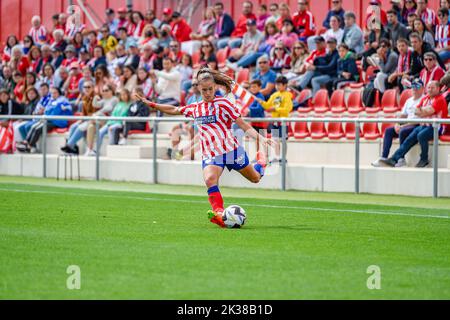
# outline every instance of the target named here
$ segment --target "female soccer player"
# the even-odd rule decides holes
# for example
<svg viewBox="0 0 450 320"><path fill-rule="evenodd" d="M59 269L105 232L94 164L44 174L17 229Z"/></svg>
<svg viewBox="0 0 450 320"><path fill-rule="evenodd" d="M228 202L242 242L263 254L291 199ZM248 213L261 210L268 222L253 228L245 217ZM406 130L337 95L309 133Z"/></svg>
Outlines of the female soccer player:
<svg viewBox="0 0 450 320"><path fill-rule="evenodd" d="M135 97L151 107L169 115L182 115L194 119L198 128L203 158L202 164L204 181L208 189L209 201L213 209L208 212L208 217L212 223L225 227L223 220L224 203L218 186L219 180L225 167L229 170L236 170L251 182L258 183L264 175L264 169L266 165L265 156L260 152L257 156L258 162L254 165L250 165L248 156L245 151L231 132L231 127L234 122L253 139L261 141L266 146L273 146L273 141L262 136L241 118L239 111L228 99L214 96L218 86L223 86L229 94L235 81L220 72L204 68L197 73L197 79L202 98L202 102L180 107L158 104L152 102L141 96Z"/></svg>

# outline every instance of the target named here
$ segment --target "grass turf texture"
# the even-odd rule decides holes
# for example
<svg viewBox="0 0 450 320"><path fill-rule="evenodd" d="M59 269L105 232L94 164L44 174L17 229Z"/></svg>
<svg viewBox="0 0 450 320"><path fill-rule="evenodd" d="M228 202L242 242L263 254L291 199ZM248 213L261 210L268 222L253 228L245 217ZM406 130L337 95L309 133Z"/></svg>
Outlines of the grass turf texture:
<svg viewBox="0 0 450 320"><path fill-rule="evenodd" d="M223 230L208 222L206 212L209 208L204 188L100 182L58 182L51 180L9 177L0 177L0 299L431 299L450 299L450 221L449 217L450 199L434 199L405 197L270 191L223 188L226 204L240 204L247 210L248 224L241 230ZM78 265L81 269L81 290L67 290L66 284L68 265ZM367 267L376 264L381 268L381 290L367 290Z"/></svg>

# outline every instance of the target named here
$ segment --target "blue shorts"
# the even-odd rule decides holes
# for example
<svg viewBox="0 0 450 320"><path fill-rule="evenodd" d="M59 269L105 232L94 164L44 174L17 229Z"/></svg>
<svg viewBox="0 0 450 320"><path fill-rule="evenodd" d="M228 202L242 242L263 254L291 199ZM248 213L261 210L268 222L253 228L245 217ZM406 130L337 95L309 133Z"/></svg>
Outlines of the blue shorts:
<svg viewBox="0 0 450 320"><path fill-rule="evenodd" d="M202 169L210 165L220 166L218 167L224 168L226 167L229 171L234 170L239 171L245 168L250 164L248 156L246 152L243 147L240 146L234 150L228 153L217 156L213 158L209 158L203 159L202 164Z"/></svg>

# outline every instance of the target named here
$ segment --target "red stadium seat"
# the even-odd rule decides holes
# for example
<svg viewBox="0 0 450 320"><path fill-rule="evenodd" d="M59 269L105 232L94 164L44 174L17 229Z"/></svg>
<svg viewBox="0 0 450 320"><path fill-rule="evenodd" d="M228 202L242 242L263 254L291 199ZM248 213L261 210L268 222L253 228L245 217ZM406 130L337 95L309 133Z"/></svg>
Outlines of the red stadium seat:
<svg viewBox="0 0 450 320"><path fill-rule="evenodd" d="M200 63L200 58L201 54L200 51L197 51L192 54L192 62L193 66L198 65L199 61Z"/></svg>
<svg viewBox="0 0 450 320"><path fill-rule="evenodd" d="M445 142L450 142L450 125L448 124L444 126L444 131L442 135L440 137L440 141Z"/></svg>
<svg viewBox="0 0 450 320"><path fill-rule="evenodd" d="M312 94L310 89L305 89L301 91L299 95L296 99L296 101L301 102L306 102L306 107L301 107L297 109L297 112L301 114L302 113L308 113L312 111L313 109L313 107L311 105L311 100Z"/></svg>
<svg viewBox="0 0 450 320"><path fill-rule="evenodd" d="M325 89L320 89L316 94L313 101L314 111L316 113L326 113L329 109L329 104L330 106L328 95L328 91Z"/></svg>
<svg viewBox="0 0 450 320"><path fill-rule="evenodd" d="M308 128L308 124L305 122L296 122L294 123L293 134L295 139L304 139L310 136L310 132Z"/></svg>
<svg viewBox="0 0 450 320"><path fill-rule="evenodd" d="M405 104L407 99L408 100L412 95L412 90L410 89L406 89L408 90L405 90L401 93L399 103L399 108L402 110Z"/></svg>
<svg viewBox="0 0 450 320"><path fill-rule="evenodd" d="M236 80L236 81L238 84L242 84L244 82L249 81L250 72L249 69L245 68L244 68L240 70L239 71L237 75Z"/></svg>
<svg viewBox="0 0 450 320"><path fill-rule="evenodd" d="M363 135L364 139L369 140L375 140L379 138L380 138L381 135L378 128L378 124L376 123L364 123L362 127Z"/></svg>
<svg viewBox="0 0 450 320"><path fill-rule="evenodd" d="M186 103L186 93L185 91L181 91L180 98L180 103L181 105L185 105Z"/></svg>
<svg viewBox="0 0 450 320"><path fill-rule="evenodd" d="M321 122L313 122L311 125L311 138L314 139L322 139L326 137L327 135L327 131L325 127L325 123Z"/></svg>
<svg viewBox="0 0 450 320"><path fill-rule="evenodd" d="M365 106L365 112L369 114L374 114L379 112L380 110L381 112L380 101L380 92L377 90L376 92L373 106Z"/></svg>
<svg viewBox="0 0 450 320"><path fill-rule="evenodd" d="M397 96L397 91L394 89L389 89L391 90L386 90L383 95L381 102L381 107L384 113L394 113L398 111Z"/></svg>
<svg viewBox="0 0 450 320"><path fill-rule="evenodd" d="M355 124L352 122L345 124L345 134L346 138L350 140L354 140L356 136ZM360 130L360 137L362 137L362 134Z"/></svg>
<svg viewBox="0 0 450 320"><path fill-rule="evenodd" d="M342 123L338 122L330 122L328 126L328 138L331 140L338 140L344 137L345 137L344 131L343 130Z"/></svg>
<svg viewBox="0 0 450 320"><path fill-rule="evenodd" d="M361 95L361 91L351 91L347 102L347 111L351 114L356 114L361 112L365 110L364 109L362 102Z"/></svg>
<svg viewBox="0 0 450 320"><path fill-rule="evenodd" d="M330 106L331 104L331 112L334 113L338 113L336 114L342 113L346 111L346 108L344 96L344 90L338 90L334 91L331 97Z"/></svg>
<svg viewBox="0 0 450 320"><path fill-rule="evenodd" d="M392 123L382 123L381 128L381 136L384 137L386 129L387 129L394 126L394 124Z"/></svg>
<svg viewBox="0 0 450 320"><path fill-rule="evenodd" d="M366 71L365 74L364 84L365 82L366 84L370 82L370 80L374 78L376 73L374 72L378 70L378 68L373 66L369 66Z"/></svg>
<svg viewBox="0 0 450 320"><path fill-rule="evenodd" d="M130 135L139 134L147 134L151 133L152 130L151 129L149 122L148 123L147 121L145 130L130 130L128 133L129 137Z"/></svg>
<svg viewBox="0 0 450 320"><path fill-rule="evenodd" d="M223 68L225 65L226 60L228 55L228 46L227 48L221 49L217 51L216 56L217 61L219 68Z"/></svg>

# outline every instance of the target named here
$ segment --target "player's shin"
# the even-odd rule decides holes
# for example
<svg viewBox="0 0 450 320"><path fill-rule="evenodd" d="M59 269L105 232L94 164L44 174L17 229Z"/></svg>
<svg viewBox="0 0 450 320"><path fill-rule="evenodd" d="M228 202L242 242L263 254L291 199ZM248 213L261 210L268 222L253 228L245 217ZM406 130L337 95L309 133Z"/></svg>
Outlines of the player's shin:
<svg viewBox="0 0 450 320"><path fill-rule="evenodd" d="M224 210L224 202L218 186L213 186L208 189L208 191L209 201L214 212L217 213L222 213Z"/></svg>

